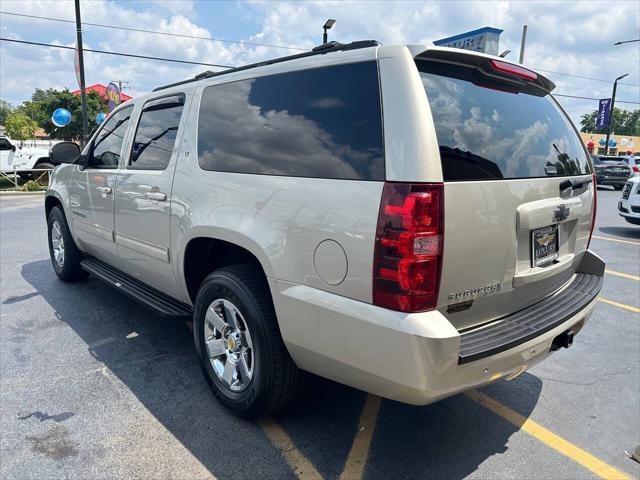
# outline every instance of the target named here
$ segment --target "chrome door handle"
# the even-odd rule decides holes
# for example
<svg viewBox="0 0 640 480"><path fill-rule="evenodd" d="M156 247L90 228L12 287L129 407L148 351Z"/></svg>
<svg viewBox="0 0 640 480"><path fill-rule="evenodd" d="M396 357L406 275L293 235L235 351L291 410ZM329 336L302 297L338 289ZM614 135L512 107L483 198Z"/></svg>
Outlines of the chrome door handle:
<svg viewBox="0 0 640 480"><path fill-rule="evenodd" d="M165 201L167 197L165 193L154 191L150 192L145 192L145 197L151 200L161 201Z"/></svg>
<svg viewBox="0 0 640 480"><path fill-rule="evenodd" d="M100 193L105 194L111 194L112 192L112 188L103 186L104 187L97 187L97 189Z"/></svg>

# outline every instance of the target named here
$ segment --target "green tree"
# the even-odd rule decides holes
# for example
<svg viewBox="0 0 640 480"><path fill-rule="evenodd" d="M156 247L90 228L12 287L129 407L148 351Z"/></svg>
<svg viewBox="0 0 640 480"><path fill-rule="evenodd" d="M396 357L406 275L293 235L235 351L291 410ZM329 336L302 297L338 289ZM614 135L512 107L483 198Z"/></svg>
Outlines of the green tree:
<svg viewBox="0 0 640 480"><path fill-rule="evenodd" d="M35 121L31 120L28 116L18 112L14 112L7 117L5 125L7 133L12 139L24 141L33 138L38 127Z"/></svg>
<svg viewBox="0 0 640 480"><path fill-rule="evenodd" d="M12 105L8 102L4 100L0 99L0 125L4 125L8 116L10 115L13 110L13 109Z"/></svg>
<svg viewBox="0 0 640 480"><path fill-rule="evenodd" d="M636 136L640 135L640 110L629 111L620 109L614 107L613 115L611 120L612 124L612 132L618 135L632 135ZM581 132L590 133L598 133L603 134L607 133L607 129L597 129L595 126L597 114L597 109L591 112L583 115L580 122L581 126Z"/></svg>
<svg viewBox="0 0 640 480"><path fill-rule="evenodd" d="M52 139L80 139L82 135L82 119L81 96L73 94L67 89L61 91L52 89L36 89L30 101L25 101L17 110L33 119ZM87 92L87 107L89 130L95 125L95 118L98 113L107 111L104 99L96 92ZM65 108L71 112L72 118L70 124L64 127L57 127L52 123L51 117L56 108Z"/></svg>

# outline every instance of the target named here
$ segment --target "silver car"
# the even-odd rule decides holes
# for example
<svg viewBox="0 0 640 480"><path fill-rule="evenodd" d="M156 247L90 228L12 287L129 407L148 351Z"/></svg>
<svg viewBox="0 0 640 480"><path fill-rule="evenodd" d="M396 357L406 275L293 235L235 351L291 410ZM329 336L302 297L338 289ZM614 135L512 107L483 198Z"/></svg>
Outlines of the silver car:
<svg viewBox="0 0 640 480"><path fill-rule="evenodd" d="M90 273L163 315L193 317L195 345L206 380L221 403L240 416L251 417L279 410L295 399L307 371L395 400L421 405L504 378L514 378L561 347L569 347L592 313L602 284L605 263L588 249L594 222L596 193L591 162L573 125L551 94L554 84L540 74L494 56L429 45L386 46L366 41L347 44L328 43L310 52L221 72L208 72L131 100L114 110L81 153L72 143L57 144L50 153L58 164L45 199L52 265L61 280L78 282Z"/></svg>

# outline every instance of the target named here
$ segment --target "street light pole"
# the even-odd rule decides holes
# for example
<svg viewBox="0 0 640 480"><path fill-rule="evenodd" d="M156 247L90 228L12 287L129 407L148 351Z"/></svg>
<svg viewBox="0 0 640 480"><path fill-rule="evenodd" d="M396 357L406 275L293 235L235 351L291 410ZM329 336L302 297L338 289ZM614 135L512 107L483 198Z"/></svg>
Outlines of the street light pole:
<svg viewBox="0 0 640 480"><path fill-rule="evenodd" d="M525 46L527 33L527 25L523 25L522 35L521 40L521 45L520 50L519 61L518 63L522 64L524 59Z"/></svg>
<svg viewBox="0 0 640 480"><path fill-rule="evenodd" d="M86 144L88 135L88 127L87 106L85 84L84 59L83 56L82 30L81 23L80 4L80 0L75 0L76 30L77 28L77 43L78 59L80 83L80 87L82 108L82 133L83 131L82 145Z"/></svg>
<svg viewBox="0 0 640 480"><path fill-rule="evenodd" d="M617 87L617 82L622 79L629 75L627 73L616 78L614 82L611 100L610 109L610 113L609 124L607 128L607 132L605 146L605 155L609 154L609 142L611 133L614 114L614 110L615 98Z"/></svg>

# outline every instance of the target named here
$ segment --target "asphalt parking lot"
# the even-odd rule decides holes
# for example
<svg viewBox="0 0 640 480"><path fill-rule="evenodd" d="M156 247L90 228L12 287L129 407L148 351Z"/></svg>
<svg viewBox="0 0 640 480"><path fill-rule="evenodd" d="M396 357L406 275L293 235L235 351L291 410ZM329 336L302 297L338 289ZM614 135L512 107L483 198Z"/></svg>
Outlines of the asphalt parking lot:
<svg viewBox="0 0 640 480"><path fill-rule="evenodd" d="M318 378L311 378L298 405L274 417L251 423L231 416L216 403L198 368L189 324L160 318L93 278L78 284L64 284L56 279L48 258L42 196L0 196L0 476L4 479L43 478L113 479L118 478L212 478L228 479L345 478L361 479L414 478L571 479L640 477L640 465L627 457L640 443L640 228L628 224L617 215L616 205L620 192L601 188L592 248L608 262L602 299L590 321L569 350L563 350L510 382L501 382L424 407L413 407L385 400Z"/></svg>

